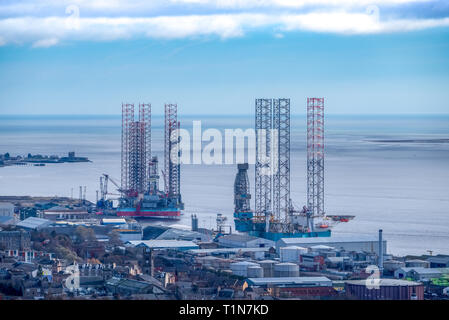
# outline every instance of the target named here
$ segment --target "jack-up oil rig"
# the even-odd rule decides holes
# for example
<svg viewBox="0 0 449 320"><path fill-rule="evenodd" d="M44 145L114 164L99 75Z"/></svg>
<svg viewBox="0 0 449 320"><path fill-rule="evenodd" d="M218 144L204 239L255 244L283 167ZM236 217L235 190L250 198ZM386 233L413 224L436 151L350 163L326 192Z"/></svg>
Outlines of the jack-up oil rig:
<svg viewBox="0 0 449 320"><path fill-rule="evenodd" d="M240 232L246 232L254 236L275 240L290 237L327 237L331 235L331 227L337 222L347 222L355 216L330 216L325 214L324 207L324 98L307 98L307 205L300 210L294 209L290 195L290 99L256 99L255 105L256 111L255 121L256 137L255 194L255 211L251 210L250 203L251 199L249 183L247 174L248 164L239 164L234 186L234 196L235 208L234 213L235 229Z"/></svg>
<svg viewBox="0 0 449 320"><path fill-rule="evenodd" d="M139 104L139 112L136 120L134 109L134 104L122 104L121 176L121 186L119 187L108 175L104 174L100 181L101 197L98 203L104 206L104 213L112 206L110 200L106 200L107 190L107 181L111 180L116 186L120 194L118 207L115 211L117 216L139 218L179 218L184 207L180 191L180 165L178 159L172 159L173 155L179 154L179 132L180 124L177 118L177 104L165 104L165 123L164 170L162 171L164 183L164 190L159 190L159 181L158 160L157 156L152 156L151 143L151 104Z"/></svg>

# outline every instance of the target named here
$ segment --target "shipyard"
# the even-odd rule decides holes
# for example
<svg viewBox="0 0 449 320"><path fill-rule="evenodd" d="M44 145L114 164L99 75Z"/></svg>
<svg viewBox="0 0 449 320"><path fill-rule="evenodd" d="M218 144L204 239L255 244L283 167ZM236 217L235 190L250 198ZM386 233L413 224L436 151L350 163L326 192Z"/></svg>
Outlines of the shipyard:
<svg viewBox="0 0 449 320"><path fill-rule="evenodd" d="M96 202L86 200L86 187L79 186L79 197L59 197L0 196L0 299L79 299L248 300L323 299L327 300L378 299L422 300L427 299L449 299L449 255L395 256L388 253L388 240L379 229L377 234L353 235L334 234L332 230L338 224L351 222L357 216L332 214L332 207L325 211L324 172L324 98L308 98L305 107L307 126L306 134L307 192L305 199L291 199L290 184L290 99L255 99L255 162L236 163L233 189L233 222L221 213L216 213L215 226L202 226L196 212L186 213L181 192L181 163L174 158L182 154L177 104L166 104L164 108L164 158L159 166L159 158L152 154L151 104L122 104L121 173L120 180L107 173L100 174ZM184 215L189 215L190 226L175 223ZM248 170L254 170L254 184L249 181ZM70 270L75 270L77 281L72 285L73 274ZM292 205L303 202L299 207Z"/></svg>

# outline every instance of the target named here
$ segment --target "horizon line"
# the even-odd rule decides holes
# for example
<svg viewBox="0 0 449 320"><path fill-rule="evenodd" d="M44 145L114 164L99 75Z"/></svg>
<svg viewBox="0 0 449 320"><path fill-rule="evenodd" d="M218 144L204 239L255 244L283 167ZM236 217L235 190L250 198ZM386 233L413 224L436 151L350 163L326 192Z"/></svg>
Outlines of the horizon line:
<svg viewBox="0 0 449 320"><path fill-rule="evenodd" d="M4 113L0 113L0 117L5 116L121 116L121 113ZM442 115L446 116L449 115L449 112L415 112L411 113L325 113L325 115L336 116L377 116L381 115L390 116L427 115ZM178 111L178 116L195 116L199 115L204 116L237 116L254 116L254 113L230 114L232 113L179 113ZM291 115L296 116L306 116L306 113L291 113ZM157 116L164 116L164 113L158 113L152 113L152 115Z"/></svg>

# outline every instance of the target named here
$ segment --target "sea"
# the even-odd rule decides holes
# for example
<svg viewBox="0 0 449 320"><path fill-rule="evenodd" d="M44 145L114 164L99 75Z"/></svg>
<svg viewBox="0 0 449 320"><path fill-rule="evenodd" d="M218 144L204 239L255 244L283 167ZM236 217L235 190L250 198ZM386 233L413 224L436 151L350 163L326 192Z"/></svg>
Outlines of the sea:
<svg viewBox="0 0 449 320"><path fill-rule="evenodd" d="M325 212L331 215L355 215L354 219L347 223L341 223L334 227L333 234L360 235L377 235L379 229L383 229L388 253L396 255L449 254L449 115L327 115L325 121ZM120 184L121 154L121 115L0 115L0 153L10 152L11 156L33 154L64 156L72 150L79 156L88 158L93 162L52 164L40 167L32 166L14 166L0 167L0 195L61 196L79 198L79 186L86 187L87 200L95 201L101 175L105 173ZM227 217L227 224L233 228L233 185L237 169L235 164L181 164L181 191L185 209L180 221L145 220L144 224L181 224L189 227L192 213L197 215L200 227L215 228L217 213ZM291 116L291 198L295 207L302 208L306 201L306 119L302 116ZM180 115L181 127L191 132L195 121L201 121L202 129L216 129L224 135L225 129L254 129L254 115L229 116L225 115ZM164 120L162 115L154 115L152 121L152 149L162 165L164 149ZM248 171L252 191L254 187L254 165ZM110 183L109 190L114 192L114 185Z"/></svg>

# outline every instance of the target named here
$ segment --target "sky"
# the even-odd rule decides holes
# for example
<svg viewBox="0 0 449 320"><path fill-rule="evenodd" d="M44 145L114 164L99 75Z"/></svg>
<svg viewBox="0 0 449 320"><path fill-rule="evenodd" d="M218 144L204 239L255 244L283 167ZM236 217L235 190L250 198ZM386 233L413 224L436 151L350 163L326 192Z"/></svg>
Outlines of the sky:
<svg viewBox="0 0 449 320"><path fill-rule="evenodd" d="M0 114L120 114L122 103L152 103L154 114L163 113L163 103L178 103L182 114L252 114L254 107L254 98L291 98L292 114L304 114L307 97L324 97L327 114L394 114L449 113L449 1L413 0L155 0L148 1L101 0L0 0Z"/></svg>

